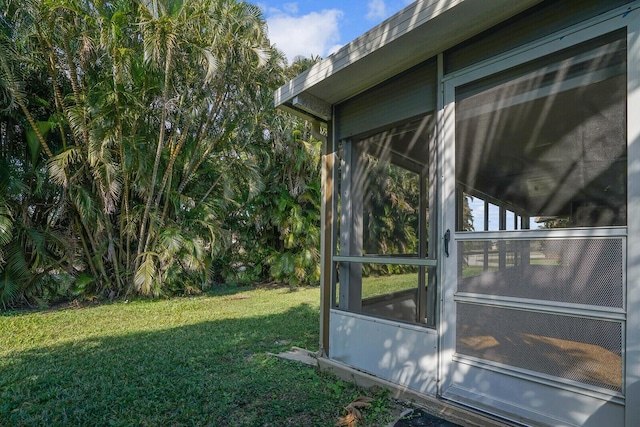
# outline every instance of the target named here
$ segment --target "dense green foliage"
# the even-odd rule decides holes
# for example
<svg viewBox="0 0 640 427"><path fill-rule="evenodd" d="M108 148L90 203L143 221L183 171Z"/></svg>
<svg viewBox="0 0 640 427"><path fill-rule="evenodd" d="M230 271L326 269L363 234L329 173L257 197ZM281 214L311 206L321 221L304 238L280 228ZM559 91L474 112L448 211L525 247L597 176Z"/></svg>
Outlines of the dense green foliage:
<svg viewBox="0 0 640 427"><path fill-rule="evenodd" d="M319 283L320 199L320 142L309 123L273 109L272 91L313 64L320 58L301 59L288 67L282 54L271 47L260 8L248 3L231 0L0 0L0 308L48 304L61 300L121 297L135 295L153 296L196 293L218 282L277 282L295 286ZM368 217L367 252L388 254L417 252L418 181L397 170L372 166L371 194L366 209ZM382 266L375 274L398 273L399 267Z"/></svg>
<svg viewBox="0 0 640 427"><path fill-rule="evenodd" d="M132 294L155 295L198 291L217 280L277 280L292 284L316 283L319 188L318 147L308 135L301 136L306 124L272 109L272 91L300 69L300 63L288 70L282 54L270 47L264 19L256 6L234 0L115 0L0 0L0 306L93 295L114 297Z"/></svg>
<svg viewBox="0 0 640 427"><path fill-rule="evenodd" d="M271 121L269 155L264 158L263 177L265 185L262 191L243 205L241 209L229 218L229 227L236 232L233 250L229 252L233 265L240 266L242 270L235 269L228 278L232 280L257 280L262 277L270 277L277 282L298 285L318 283L320 276L319 260L320 230L320 182L319 178L320 142L311 137L308 124L301 125L291 133L285 116L281 115L279 119ZM295 151L290 147L298 147Z"/></svg>
<svg viewBox="0 0 640 427"><path fill-rule="evenodd" d="M40 426L44 425L157 426L179 425L204 426L333 426L343 413L343 408L357 396L366 392L308 366L267 357L267 352L277 353L295 345L311 349L317 347L319 288L304 288L294 291L285 288L257 289L223 287L210 295L155 301L134 301L49 311L0 314L0 425ZM372 394L376 398L371 407L362 410L366 426L388 425L391 402L382 394Z"/></svg>

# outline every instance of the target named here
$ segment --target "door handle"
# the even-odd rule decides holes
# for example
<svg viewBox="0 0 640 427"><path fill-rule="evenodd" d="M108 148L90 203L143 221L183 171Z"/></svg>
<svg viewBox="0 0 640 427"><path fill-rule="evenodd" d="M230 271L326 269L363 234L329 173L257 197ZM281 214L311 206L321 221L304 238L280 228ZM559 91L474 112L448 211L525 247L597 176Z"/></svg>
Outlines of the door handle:
<svg viewBox="0 0 640 427"><path fill-rule="evenodd" d="M446 257L449 257L449 248L450 236L451 234L449 229L448 228L444 235L444 250Z"/></svg>

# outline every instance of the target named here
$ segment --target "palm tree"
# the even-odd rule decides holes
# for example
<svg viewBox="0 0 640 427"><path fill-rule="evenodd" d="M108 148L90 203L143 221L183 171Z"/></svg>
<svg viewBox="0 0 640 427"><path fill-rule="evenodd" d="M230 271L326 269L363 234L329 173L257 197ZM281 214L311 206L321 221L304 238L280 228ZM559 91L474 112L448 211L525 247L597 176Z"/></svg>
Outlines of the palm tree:
<svg viewBox="0 0 640 427"><path fill-rule="evenodd" d="M147 287L150 283L151 259L159 259L151 249L158 240L160 227L168 227L170 222L185 217L184 205L205 209L208 197L217 196L219 204L233 198L229 191L241 182L236 178L248 178L255 181L258 176L244 152L249 148L256 122L256 115L264 106L254 94L259 87L251 87L260 75L264 74L270 50L263 20L258 9L254 6L229 0L219 0L200 3L160 2L146 3L141 6L143 19L141 27L147 61L152 68L164 70L161 96L158 103L162 112L159 123L150 187L145 194L145 204L140 224L136 284ZM200 176L210 178L212 182L205 186L193 179ZM245 172L238 174L229 173L239 167ZM188 191L201 195L199 197L187 196ZM209 215L209 220L214 221L216 215ZM194 67L194 58L200 66Z"/></svg>
<svg viewBox="0 0 640 427"><path fill-rule="evenodd" d="M89 274L92 291L115 295L130 292L158 295L168 281L201 285L209 280L211 259L225 243L224 218L231 207L235 208L246 185L254 195L262 188L255 138L262 138L261 118L271 103L270 93L283 79L282 57L269 47L265 24L257 7L232 0L130 0L98 1L10 0L3 20L12 22L3 33L2 66L0 88L7 106L24 120L25 139L41 148L50 161L38 163L57 198L48 202L49 229L61 230L70 244L64 261L74 276ZM38 72L41 94L29 93L16 70L23 70L26 64ZM50 263L56 271L63 267L52 258ZM18 233L14 223L13 240Z"/></svg>

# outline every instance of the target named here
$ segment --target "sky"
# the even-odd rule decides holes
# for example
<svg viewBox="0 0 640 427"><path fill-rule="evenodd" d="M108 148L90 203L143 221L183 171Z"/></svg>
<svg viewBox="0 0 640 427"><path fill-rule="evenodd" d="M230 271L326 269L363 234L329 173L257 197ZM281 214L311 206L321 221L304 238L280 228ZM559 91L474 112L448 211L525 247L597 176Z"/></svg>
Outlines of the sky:
<svg viewBox="0 0 640 427"><path fill-rule="evenodd" d="M300 0L296 1L278 0L257 0L256 4L261 8L267 20L270 40L277 48L285 53L290 64L296 56L310 57L315 56L326 57L359 36L410 4L413 0Z"/></svg>

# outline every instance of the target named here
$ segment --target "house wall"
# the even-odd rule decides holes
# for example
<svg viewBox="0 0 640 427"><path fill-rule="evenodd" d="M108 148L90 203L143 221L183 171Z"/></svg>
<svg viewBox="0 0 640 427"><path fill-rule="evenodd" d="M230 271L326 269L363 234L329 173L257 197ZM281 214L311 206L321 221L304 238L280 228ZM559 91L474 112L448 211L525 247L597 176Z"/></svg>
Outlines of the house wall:
<svg viewBox="0 0 640 427"><path fill-rule="evenodd" d="M447 50L444 56L444 73L448 75L510 51L535 42L551 34L565 30L572 26L594 18L609 11L633 2L633 0L562 0L560 1L545 1Z"/></svg>
<svg viewBox="0 0 640 427"><path fill-rule="evenodd" d="M628 43L636 48L629 51L628 153L629 159L628 222L625 230L615 230L614 235L622 237L626 267L624 276L626 305L621 312L603 320L621 325L623 372L622 393L607 395L598 392L592 393L582 387L567 387L562 391L560 381L551 379L546 383L525 373L515 374L481 361L466 364L448 365L442 361L455 359L455 341L447 343L447 336L455 323L455 310L448 311L438 324L438 329L430 329L421 325L378 318L344 310L331 309L329 317L329 358L427 395L437 396L443 392L439 382L444 377L467 376L475 379L475 383L463 386L453 385L446 391L447 398L529 425L599 426L604 425L632 427L640 424L640 382L640 299L640 240L640 218L632 213L640 210L640 120L633 120L640 110L640 34L629 31ZM449 80L480 64L508 57L514 49L521 55L526 55L527 49L549 41L558 30L564 34L575 25L582 26L582 31L588 33L583 22L597 22L600 16L614 10L627 13L623 6L630 3L636 9L639 3L626 0L602 1L572 1L547 1L509 20L442 53L438 61L434 58L371 89L352 99L334 107L334 142L352 138L433 110L440 82L432 83L438 67ZM439 299L454 298L451 289L439 288ZM445 120L449 120L446 111L440 109L436 112ZM438 152L437 168L442 167L442 152ZM447 202L439 195L435 198L440 206ZM446 140L439 128L439 144ZM638 18L635 12L634 24L638 27ZM606 232L599 237L608 237Z"/></svg>
<svg viewBox="0 0 640 427"><path fill-rule="evenodd" d="M436 61L432 60L415 67L375 87L352 99L336 106L336 114L338 118L336 130L337 138L341 140L356 135L361 135L391 124L435 110L436 92ZM386 109L381 109L379 105L385 105Z"/></svg>

